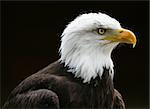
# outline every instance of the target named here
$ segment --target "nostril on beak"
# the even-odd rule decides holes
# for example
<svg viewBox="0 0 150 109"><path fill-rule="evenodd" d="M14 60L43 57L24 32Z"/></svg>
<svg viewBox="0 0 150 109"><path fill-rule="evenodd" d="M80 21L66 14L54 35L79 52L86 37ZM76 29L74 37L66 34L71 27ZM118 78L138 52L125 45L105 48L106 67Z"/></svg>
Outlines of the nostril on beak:
<svg viewBox="0 0 150 109"><path fill-rule="evenodd" d="M122 33L124 31L122 30L118 33Z"/></svg>

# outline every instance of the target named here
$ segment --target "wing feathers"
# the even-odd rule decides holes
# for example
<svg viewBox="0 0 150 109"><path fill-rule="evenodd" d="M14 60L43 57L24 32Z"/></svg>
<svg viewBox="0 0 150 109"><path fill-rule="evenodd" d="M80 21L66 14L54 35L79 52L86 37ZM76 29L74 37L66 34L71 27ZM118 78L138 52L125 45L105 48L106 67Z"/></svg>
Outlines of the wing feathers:
<svg viewBox="0 0 150 109"><path fill-rule="evenodd" d="M50 90L44 89L38 89L40 90L30 91L26 93L20 94L18 94L14 97L6 102L3 108L8 109L9 107L14 108L22 108L20 109L26 108L30 109L35 108L37 109L38 106L38 109L48 108L59 109L59 99L57 95L57 94Z"/></svg>

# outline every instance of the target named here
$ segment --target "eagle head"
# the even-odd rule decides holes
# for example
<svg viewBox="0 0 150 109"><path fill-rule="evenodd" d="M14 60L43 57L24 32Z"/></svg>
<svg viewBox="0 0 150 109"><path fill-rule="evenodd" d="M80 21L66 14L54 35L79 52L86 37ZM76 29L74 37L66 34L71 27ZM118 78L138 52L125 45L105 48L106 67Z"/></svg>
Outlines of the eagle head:
<svg viewBox="0 0 150 109"><path fill-rule="evenodd" d="M72 72L75 76L76 77L81 77L83 80L83 82L90 82L90 80L96 78L98 75L101 79L101 77L104 72L104 68L105 68L109 69L110 75L113 79L114 70L113 72L113 63L111 59L111 53L114 48L120 43L124 43L133 44L133 48L135 46L136 42L136 38L134 34L134 33L129 30L125 29L122 28L119 22L115 19L103 13L89 13L87 14L83 14L77 17L76 19L69 23L62 34L61 39L60 54L61 56L60 61L66 64L64 65L69 67L69 68L68 72Z"/></svg>

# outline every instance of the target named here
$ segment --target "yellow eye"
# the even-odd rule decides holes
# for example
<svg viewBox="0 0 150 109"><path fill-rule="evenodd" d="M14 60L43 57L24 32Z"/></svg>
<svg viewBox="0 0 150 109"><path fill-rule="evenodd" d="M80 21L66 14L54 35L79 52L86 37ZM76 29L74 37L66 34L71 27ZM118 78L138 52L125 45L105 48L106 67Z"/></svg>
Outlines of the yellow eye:
<svg viewBox="0 0 150 109"><path fill-rule="evenodd" d="M99 27L98 32L101 36L102 35L106 32L106 29L100 28Z"/></svg>

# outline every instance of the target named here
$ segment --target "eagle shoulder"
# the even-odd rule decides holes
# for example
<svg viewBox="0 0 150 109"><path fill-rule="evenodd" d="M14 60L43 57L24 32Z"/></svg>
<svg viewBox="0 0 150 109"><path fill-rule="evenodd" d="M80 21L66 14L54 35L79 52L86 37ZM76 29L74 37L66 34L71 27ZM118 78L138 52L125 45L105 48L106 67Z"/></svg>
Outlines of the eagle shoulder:
<svg viewBox="0 0 150 109"><path fill-rule="evenodd" d="M65 81L65 77L60 75L57 75L58 71L60 71L60 66L56 64L58 62L56 62L49 65L45 68L34 74L28 77L19 84L10 94L8 98L3 107L3 109L12 108L51 108L49 107L59 109L59 98L56 92L55 91L58 86L59 88L59 84ZM57 66L57 70L56 68Z"/></svg>

